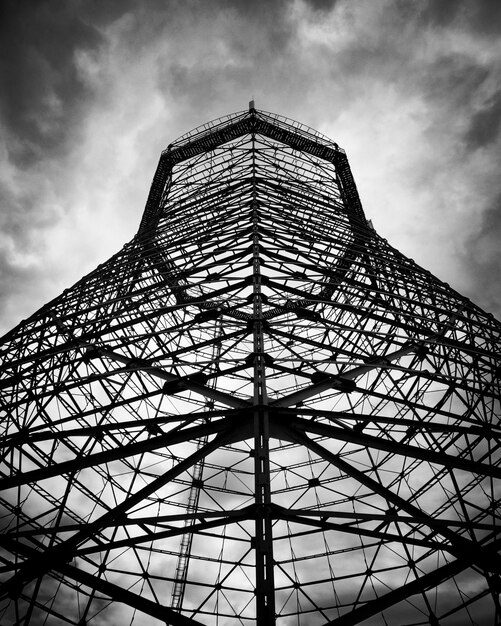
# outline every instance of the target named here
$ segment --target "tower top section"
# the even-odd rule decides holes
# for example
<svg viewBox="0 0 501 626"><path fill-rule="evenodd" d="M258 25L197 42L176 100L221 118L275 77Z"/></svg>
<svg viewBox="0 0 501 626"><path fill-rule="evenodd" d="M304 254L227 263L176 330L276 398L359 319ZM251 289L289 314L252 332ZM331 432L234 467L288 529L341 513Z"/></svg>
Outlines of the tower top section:
<svg viewBox="0 0 501 626"><path fill-rule="evenodd" d="M139 231L140 236L155 229L161 216L168 210L169 200L176 196L172 192L177 180L175 170L183 166L186 172L181 185L185 193L188 189L200 191L203 179L205 189L213 189L217 184L221 189L228 187L229 172L239 171L237 179L232 176L232 180L243 180L255 190L260 181L281 181L281 196L284 197L284 185L291 189L297 186L298 172L307 172L319 194L325 196L329 185L334 186L335 202L342 206L349 218L365 226L366 220L345 152L333 141L322 134L304 125L282 116L268 112L257 110L252 99L247 110L222 117L202 125L183 135L172 143L162 152L157 170L154 177ZM203 176L193 176L194 172L203 170ZM216 178L214 167L220 172ZM245 153L248 157L244 169Z"/></svg>
<svg viewBox="0 0 501 626"><path fill-rule="evenodd" d="M345 153L338 145L326 136L307 126L284 116L256 109L253 99L249 103L249 110L226 115L206 123L186 133L170 144L164 154L168 152L174 153L178 150L200 141L209 136L214 139L206 145L208 146L220 140L226 141L247 133L252 132L275 138L288 144L292 142L299 150L313 149L313 144L318 144L314 152L328 160L333 156L328 150ZM181 157L182 151L175 155ZM303 138L303 144L298 140Z"/></svg>

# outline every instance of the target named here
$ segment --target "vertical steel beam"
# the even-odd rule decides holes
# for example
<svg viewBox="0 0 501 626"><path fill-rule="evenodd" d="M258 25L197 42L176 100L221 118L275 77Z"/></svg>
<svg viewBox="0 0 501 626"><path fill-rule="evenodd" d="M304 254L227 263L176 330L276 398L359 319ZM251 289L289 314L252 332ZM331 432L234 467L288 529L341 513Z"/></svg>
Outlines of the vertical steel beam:
<svg viewBox="0 0 501 626"><path fill-rule="evenodd" d="M252 216L253 258L253 348L254 352L253 377L254 457L255 487L255 547L256 569L256 624L275 625L275 610L272 531L269 450L269 420L266 381L261 284L261 270L259 246L259 209L256 197L255 176L255 135L252 134L252 171L253 197L251 205Z"/></svg>

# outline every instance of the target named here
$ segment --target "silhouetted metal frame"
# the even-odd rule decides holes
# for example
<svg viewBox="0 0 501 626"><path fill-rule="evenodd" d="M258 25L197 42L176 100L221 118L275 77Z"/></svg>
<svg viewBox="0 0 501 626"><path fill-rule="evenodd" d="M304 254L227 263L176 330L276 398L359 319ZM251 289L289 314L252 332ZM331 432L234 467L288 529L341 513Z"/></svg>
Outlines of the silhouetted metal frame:
<svg viewBox="0 0 501 626"><path fill-rule="evenodd" d="M225 591L224 578L191 613L173 611L142 594L130 591L104 577L106 567L94 575L71 562L124 548L134 551L151 542L178 537L187 532L211 539L213 531L254 522L255 596L257 624L271 624L288 613L276 603L281 591L297 595L298 619L308 619L309 611L323 617L324 626L357 624L415 596L421 596L430 625L439 623L426 593L469 569L484 578L487 586L472 598L461 597L453 611L464 611L477 599L490 595L496 620L501 570L494 481L500 478L499 377L499 323L394 251L367 224L345 154L339 147L271 115L252 110L226 119L175 143L161 156L137 237L124 250L4 338L6 361L0 388L7 395L0 406L11 414L34 402L48 428L16 426L2 439L4 464L11 471L0 476L0 491L17 490L20 503L24 487L32 485L59 511L55 527L36 526L7 496L2 505L11 509L19 524L2 532L0 546L17 560L3 559L0 597L20 600L28 583L36 582L25 620L42 607L37 597L44 574L91 589L89 607L96 592L170 624L199 624L195 617L211 614L203 605L214 594ZM229 191L245 198L248 248L237 247L241 211L217 238L227 254L222 261L211 258L214 241L201 241L193 258L204 261L181 271L176 257L156 237L172 187L173 169L250 135L252 166L245 165L247 182L236 181ZM311 253L318 235L294 216L305 254L293 258L287 248L287 220L279 210L267 219L263 196L272 204L280 199L280 184L262 180L254 160L258 135L335 166L336 183L351 233L345 246L327 253L330 263L319 267ZM357 597L349 604L324 606L274 550L275 541L300 542L302 538L331 532L356 537L375 541L378 550L396 542L409 559L408 572L415 577L397 588L364 600L361 593L374 572L352 572L345 577L361 586ZM254 502L235 510L157 516L153 527L150 517L127 516L132 509L220 449L241 451L248 440L253 442ZM129 492L121 502L90 522L62 520L67 496L81 470L98 467L106 475L108 465L203 439L208 442L141 488ZM274 468L273 455L287 449L309 450L331 481L352 479L388 506L387 512L368 513L310 506L303 508L283 507L273 501L273 478L294 470ZM55 394L69 412L71 395L82 387L89 400L84 411L77 405L79 421L130 407L172 397L184 398L202 410L126 421L106 421L64 430L65 417L57 424L46 409ZM457 519L442 517L419 507L419 495L431 487L422 485L409 499L398 494L399 487L419 464L433 468L431 484L448 479L455 490L450 502L463 510ZM215 373L202 363L179 370L159 365L157 355L137 357L133 335L123 349L115 340L118 332L142 324L137 343L152 337L173 362L218 345L223 356ZM249 270L244 277L237 274L210 291L209 299L192 276L221 266L223 276L240 263ZM251 382L252 396L217 388L209 382L224 377ZM420 561L435 553L451 558L429 572L415 566L411 549L422 549ZM408 459L393 481L385 485L379 473L392 457ZM68 492L59 501L43 488L44 481L66 475ZM326 354L329 348L347 361L334 372L306 352ZM467 499L482 477L490 503L488 512ZM108 399L96 401L77 376L83 366L90 371L84 385L102 384ZM299 344L300 367L278 357L288 344ZM269 398L276 376L297 381L277 397ZM135 526L143 532L116 540L104 531ZM77 451L82 435L89 442L110 439L99 451ZM105 283L101 297L111 299L104 315L101 301L92 302L88 290ZM37 388L34 362L42 364L52 386ZM76 452L73 459L54 461L60 441ZM292 187L286 192L300 205L308 206L308 193ZM244 341L247 353L224 366L224 352L237 351ZM224 318L230 322L220 336L211 335L211 324ZM17 468L15 458L22 450L32 469ZM365 451L373 466L362 472L358 451ZM317 490L321 481L313 476L303 489ZM371 305L361 310L355 299L360 292ZM197 208L197 198L182 204L180 209ZM219 200L218 193L206 194L204 203ZM243 568L248 550L233 563ZM144 428L149 436L136 439L137 427ZM120 432L127 443L110 445ZM341 396L349 408L334 410ZM275 341L273 356L267 352L267 340ZM458 482L461 472L472 476L470 482ZM435 388L440 396L435 405L429 404ZM390 403L396 415L388 415L384 403ZM277 586L276 573L289 582ZM336 553L325 544L326 559ZM314 468L302 460L300 471ZM301 610L300 597L312 608ZM194 283L201 295L189 295ZM306 283L315 275L315 290ZM133 394L121 395L132 384ZM158 286L158 301L150 299Z"/></svg>

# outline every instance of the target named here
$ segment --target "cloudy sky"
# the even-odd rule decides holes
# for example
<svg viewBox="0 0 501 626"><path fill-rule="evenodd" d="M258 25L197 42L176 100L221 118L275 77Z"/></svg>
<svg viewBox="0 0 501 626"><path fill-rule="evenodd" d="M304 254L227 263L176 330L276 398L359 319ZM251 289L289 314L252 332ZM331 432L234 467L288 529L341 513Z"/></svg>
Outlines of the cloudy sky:
<svg viewBox="0 0 501 626"><path fill-rule="evenodd" d="M257 108L291 117L328 135L346 149L367 216L390 243L495 315L501 317L501 262L498 248L501 237L501 1L487 0L2 0L0 4L0 331L6 331L116 252L137 230L160 151L181 134L213 118L247 108L249 99L255 98Z"/></svg>

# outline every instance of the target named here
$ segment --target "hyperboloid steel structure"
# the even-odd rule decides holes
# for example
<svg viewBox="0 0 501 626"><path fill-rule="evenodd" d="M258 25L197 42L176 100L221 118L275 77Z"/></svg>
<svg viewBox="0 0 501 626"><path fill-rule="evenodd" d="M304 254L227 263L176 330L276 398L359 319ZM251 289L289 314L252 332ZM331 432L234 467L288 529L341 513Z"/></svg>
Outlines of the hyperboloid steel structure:
<svg viewBox="0 0 501 626"><path fill-rule="evenodd" d="M1 408L2 412L0 624L99 626L107 625L306 626L497 625L501 579L499 503L500 493L500 323L390 246L366 220L344 150L324 136L280 116L251 109L219 119L178 139L162 153L137 235L121 251L5 336L2 345Z"/></svg>

